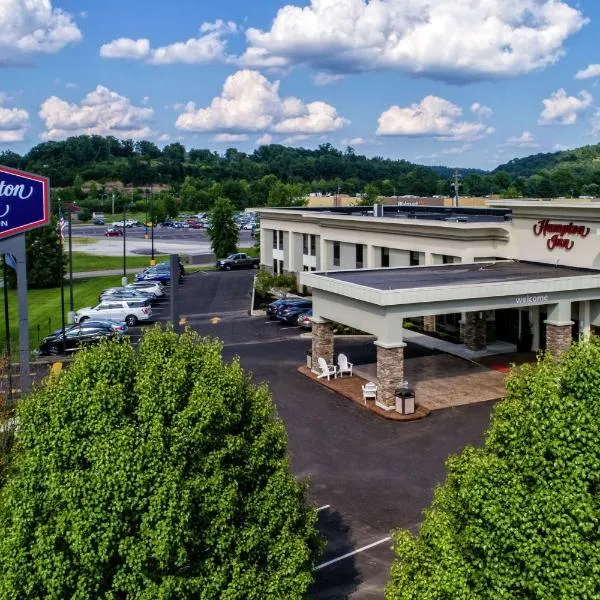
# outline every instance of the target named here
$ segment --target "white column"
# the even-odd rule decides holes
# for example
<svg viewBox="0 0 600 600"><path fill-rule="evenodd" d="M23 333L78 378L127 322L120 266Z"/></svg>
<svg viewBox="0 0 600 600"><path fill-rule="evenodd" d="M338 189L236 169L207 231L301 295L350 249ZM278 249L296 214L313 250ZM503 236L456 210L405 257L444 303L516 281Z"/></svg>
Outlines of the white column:
<svg viewBox="0 0 600 600"><path fill-rule="evenodd" d="M425 265L431 265L435 264L434 262L433 253L429 252L425 252Z"/></svg>
<svg viewBox="0 0 600 600"><path fill-rule="evenodd" d="M535 305L529 307L529 321L531 326L532 340L532 351L537 352L540 350L540 331L539 306Z"/></svg>
<svg viewBox="0 0 600 600"><path fill-rule="evenodd" d="M296 265L295 256L295 246L294 231L288 231L288 246L287 267L287 271L293 273L298 270L298 265Z"/></svg>
<svg viewBox="0 0 600 600"><path fill-rule="evenodd" d="M580 335L578 339L588 341L591 335L591 310L590 301L579 301L579 325Z"/></svg>
<svg viewBox="0 0 600 600"><path fill-rule="evenodd" d="M320 261L317 265L317 271L327 271L328 269L327 241L325 240L323 236L319 236L320 254Z"/></svg>
<svg viewBox="0 0 600 600"><path fill-rule="evenodd" d="M375 251L376 247L370 244L366 246L366 268L376 268Z"/></svg>

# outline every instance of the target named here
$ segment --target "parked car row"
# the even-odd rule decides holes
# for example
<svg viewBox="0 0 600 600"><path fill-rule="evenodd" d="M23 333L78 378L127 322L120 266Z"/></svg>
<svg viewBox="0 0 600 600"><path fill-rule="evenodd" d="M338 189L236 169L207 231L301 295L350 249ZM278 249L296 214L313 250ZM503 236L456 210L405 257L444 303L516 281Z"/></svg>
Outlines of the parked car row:
<svg viewBox="0 0 600 600"><path fill-rule="evenodd" d="M62 328L57 330L42 340L39 350L41 355L57 355L75 351L81 347L95 344L104 339L111 339L116 338L119 342L128 330L128 328L125 324L114 321L103 319L89 319L79 324L71 325L65 328L64 338L62 332Z"/></svg>
<svg viewBox="0 0 600 600"><path fill-rule="evenodd" d="M297 325L306 328L312 328L312 301L304 298L284 298L273 302L268 305L266 313L269 319L276 320L286 324Z"/></svg>
<svg viewBox="0 0 600 600"><path fill-rule="evenodd" d="M169 284L171 279L170 264L168 261L163 261L152 267L149 267L142 272L136 275L136 283L145 282L159 282L165 284ZM183 264L180 261L179 265L178 282L182 282L185 271Z"/></svg>

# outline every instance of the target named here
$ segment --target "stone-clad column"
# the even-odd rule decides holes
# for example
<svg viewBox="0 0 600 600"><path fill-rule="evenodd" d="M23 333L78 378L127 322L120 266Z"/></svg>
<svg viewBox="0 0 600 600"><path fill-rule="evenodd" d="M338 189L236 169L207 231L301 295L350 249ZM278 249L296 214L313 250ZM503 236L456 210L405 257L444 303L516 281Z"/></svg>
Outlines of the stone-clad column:
<svg viewBox="0 0 600 600"><path fill-rule="evenodd" d="M486 350L486 335L487 327L484 313L480 312L467 312L464 325L464 342L467 349L474 351Z"/></svg>
<svg viewBox="0 0 600 600"><path fill-rule="evenodd" d="M395 409L395 390L401 386L404 380L404 348L406 344L402 343L392 346L383 345L375 341L377 348L377 376L378 380L377 405L386 410L391 410Z"/></svg>
<svg viewBox="0 0 600 600"><path fill-rule="evenodd" d="M424 331L429 332L435 332L436 330L436 317L435 315L432 315L428 316L424 316L423 319L423 327Z"/></svg>
<svg viewBox="0 0 600 600"><path fill-rule="evenodd" d="M547 322L546 327L546 350L550 353L557 359L568 350L572 342L572 325L568 324L562 325L555 325Z"/></svg>
<svg viewBox="0 0 600 600"><path fill-rule="evenodd" d="M317 317L312 319L312 350L313 370L318 370L318 358L322 356L328 364L333 364L334 348L334 337L331 322L321 319Z"/></svg>

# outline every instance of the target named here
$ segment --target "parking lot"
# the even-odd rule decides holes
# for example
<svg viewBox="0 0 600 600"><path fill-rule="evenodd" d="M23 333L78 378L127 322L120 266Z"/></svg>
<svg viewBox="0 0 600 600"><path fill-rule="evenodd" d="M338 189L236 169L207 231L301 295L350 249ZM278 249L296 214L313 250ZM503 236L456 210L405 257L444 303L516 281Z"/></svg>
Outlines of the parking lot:
<svg viewBox="0 0 600 600"><path fill-rule="evenodd" d="M189 325L204 335L217 336L223 340L226 360L238 355L243 366L254 374L255 380L268 382L279 414L287 427L292 468L295 474L309 481L309 500L319 509L319 527L328 545L320 561L311 597L321 599L351 598L364 600L381 599L392 559L390 532L396 528L417 529L424 508L430 503L434 486L443 480L445 459L468 444L479 444L488 422L492 404L484 403L438 411L427 419L410 423L396 423L379 418L317 384L297 372L297 367L304 362L311 340L300 336L303 330L269 321L262 316L249 317L253 271L201 272L187 277L181 289L181 314ZM361 340L336 341L336 347L358 364L373 361L374 346ZM167 300L156 308L159 320L169 319L169 304ZM410 343L406 350L408 357L432 352Z"/></svg>

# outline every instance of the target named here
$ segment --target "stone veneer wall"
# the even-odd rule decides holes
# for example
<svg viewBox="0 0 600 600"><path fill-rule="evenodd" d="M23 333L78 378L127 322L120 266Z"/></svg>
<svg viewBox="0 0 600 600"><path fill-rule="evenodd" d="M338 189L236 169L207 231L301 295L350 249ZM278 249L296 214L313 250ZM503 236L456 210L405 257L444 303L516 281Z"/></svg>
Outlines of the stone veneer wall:
<svg viewBox="0 0 600 600"><path fill-rule="evenodd" d="M553 325L548 323L546 326L546 349L557 359L568 350L572 342L572 325Z"/></svg>
<svg viewBox="0 0 600 600"><path fill-rule="evenodd" d="M395 408L395 390L401 386L404 380L404 370L403 366L404 354L404 347L388 348L377 346L377 376L379 383L377 395L377 402L390 408Z"/></svg>
<svg viewBox="0 0 600 600"><path fill-rule="evenodd" d="M334 338L331 323L327 322L321 323L313 321L312 328L312 349L313 369L318 371L318 358L323 357L329 365L333 363L334 345Z"/></svg>
<svg viewBox="0 0 600 600"><path fill-rule="evenodd" d="M475 351L486 350L486 335L487 325L485 317L480 316L480 312L468 312L466 316L463 333L465 346L470 350Z"/></svg>
<svg viewBox="0 0 600 600"><path fill-rule="evenodd" d="M424 316L423 319L423 327L424 331L431 332L435 332L436 330L436 318L435 314L430 316Z"/></svg>

